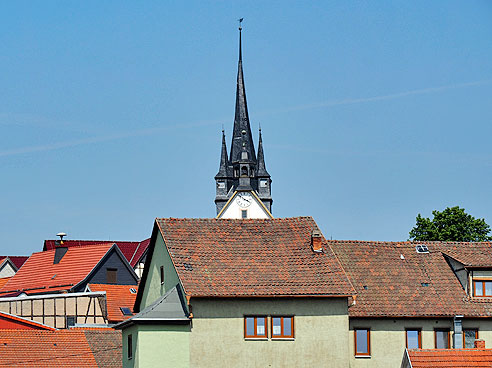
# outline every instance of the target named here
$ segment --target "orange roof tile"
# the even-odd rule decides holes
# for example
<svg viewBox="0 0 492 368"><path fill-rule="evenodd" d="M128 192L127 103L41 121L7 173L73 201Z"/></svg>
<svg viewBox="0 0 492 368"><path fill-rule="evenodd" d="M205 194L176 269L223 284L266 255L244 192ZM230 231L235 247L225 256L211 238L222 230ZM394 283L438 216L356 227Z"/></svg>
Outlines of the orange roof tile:
<svg viewBox="0 0 492 368"><path fill-rule="evenodd" d="M92 351L86 338L84 331L59 330L55 331L29 330L0 330L0 365L10 367L78 367L82 368L87 367L98 367Z"/></svg>
<svg viewBox="0 0 492 368"><path fill-rule="evenodd" d="M55 330L55 328L24 318L14 315L8 313L0 312L0 329L22 329L45 330Z"/></svg>
<svg viewBox="0 0 492 368"><path fill-rule="evenodd" d="M0 289L3 288L4 285L9 281L11 277L6 277L4 278L0 278Z"/></svg>
<svg viewBox="0 0 492 368"><path fill-rule="evenodd" d="M108 320L111 322L120 322L132 316L130 315L125 316L121 311L120 307L126 307L133 311L133 307L137 293L130 290L138 290L138 287L133 285L119 285L97 284L89 284L90 291L106 291L106 296Z"/></svg>
<svg viewBox="0 0 492 368"><path fill-rule="evenodd" d="M468 368L472 367L476 368L487 367L492 367L492 349L437 349L421 350L417 349L415 350L408 350L408 355L412 368L438 368L443 367L464 368Z"/></svg>
<svg viewBox="0 0 492 368"><path fill-rule="evenodd" d="M252 296L298 296L307 295L330 296L344 296L353 294L354 290L334 253L323 237L322 241L324 252L318 253L311 251L311 231L319 227L311 217L296 217L294 218L258 219L235 220L231 219L156 219L156 224L163 237L186 294L192 296L222 296L229 297ZM147 267L141 282L145 283ZM155 247L154 234L150 246Z"/></svg>
<svg viewBox="0 0 492 368"><path fill-rule="evenodd" d="M0 289L0 293L7 293L15 291L22 291L28 294L43 292L50 292L62 290L68 290L85 279L107 252L111 249L112 245L97 245L95 246L80 247L68 248L66 253L58 264L53 264L55 250L33 253L15 275Z"/></svg>

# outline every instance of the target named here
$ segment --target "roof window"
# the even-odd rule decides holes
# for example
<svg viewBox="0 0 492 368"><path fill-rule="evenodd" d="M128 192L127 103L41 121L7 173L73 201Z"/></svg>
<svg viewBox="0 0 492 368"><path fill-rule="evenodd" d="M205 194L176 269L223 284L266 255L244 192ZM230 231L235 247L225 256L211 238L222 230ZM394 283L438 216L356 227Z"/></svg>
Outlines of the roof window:
<svg viewBox="0 0 492 368"><path fill-rule="evenodd" d="M427 245L423 244L418 244L416 247L417 254L418 253L429 253L429 249L428 249Z"/></svg>
<svg viewBox="0 0 492 368"><path fill-rule="evenodd" d="M133 314L130 308L126 307L120 307L120 309L123 315L128 316L126 315L131 315Z"/></svg>
<svg viewBox="0 0 492 368"><path fill-rule="evenodd" d="M129 290L131 294L136 294L137 292L138 291L134 288L130 288Z"/></svg>

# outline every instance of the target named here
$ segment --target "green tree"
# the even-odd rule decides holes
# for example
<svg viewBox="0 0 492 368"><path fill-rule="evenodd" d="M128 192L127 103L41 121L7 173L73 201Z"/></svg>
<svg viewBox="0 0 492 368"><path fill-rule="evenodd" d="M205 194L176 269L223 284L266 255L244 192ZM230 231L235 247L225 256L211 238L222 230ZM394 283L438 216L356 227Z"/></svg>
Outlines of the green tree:
<svg viewBox="0 0 492 368"><path fill-rule="evenodd" d="M433 219L422 217L419 213L416 219L416 226L409 232L410 240L417 241L457 241L472 242L492 240L492 238L488 235L491 231L490 226L486 223L484 219L476 219L472 216L466 213L464 209L455 206L447 208L441 212L434 210L432 213L434 217Z"/></svg>

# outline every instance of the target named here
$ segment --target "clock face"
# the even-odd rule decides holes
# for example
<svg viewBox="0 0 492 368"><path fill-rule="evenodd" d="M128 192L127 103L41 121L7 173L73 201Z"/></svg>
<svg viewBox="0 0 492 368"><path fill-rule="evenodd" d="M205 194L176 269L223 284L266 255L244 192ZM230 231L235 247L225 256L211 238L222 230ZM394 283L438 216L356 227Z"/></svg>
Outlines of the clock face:
<svg viewBox="0 0 492 368"><path fill-rule="evenodd" d="M236 197L236 202L240 207L245 208L251 205L253 199L250 193L238 193L238 195Z"/></svg>

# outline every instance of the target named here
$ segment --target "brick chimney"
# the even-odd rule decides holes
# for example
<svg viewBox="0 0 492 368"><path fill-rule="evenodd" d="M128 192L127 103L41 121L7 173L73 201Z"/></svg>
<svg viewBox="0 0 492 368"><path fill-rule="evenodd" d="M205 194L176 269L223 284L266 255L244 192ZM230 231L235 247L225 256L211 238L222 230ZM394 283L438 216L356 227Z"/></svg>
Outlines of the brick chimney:
<svg viewBox="0 0 492 368"><path fill-rule="evenodd" d="M485 349L485 341L482 339L478 339L474 341L474 348L479 349Z"/></svg>
<svg viewBox="0 0 492 368"><path fill-rule="evenodd" d="M311 247L314 252L323 252L322 245L322 239L321 232L317 229L313 229L311 235Z"/></svg>

